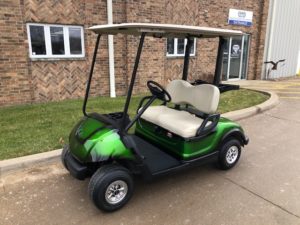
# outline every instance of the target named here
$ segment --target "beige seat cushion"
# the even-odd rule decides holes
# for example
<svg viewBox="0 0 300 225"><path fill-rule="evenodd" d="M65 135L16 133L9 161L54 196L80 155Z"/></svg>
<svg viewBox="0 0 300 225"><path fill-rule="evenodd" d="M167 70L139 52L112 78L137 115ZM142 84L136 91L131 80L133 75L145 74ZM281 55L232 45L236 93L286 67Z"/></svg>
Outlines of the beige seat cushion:
<svg viewBox="0 0 300 225"><path fill-rule="evenodd" d="M167 85L167 90L170 94L172 99L172 103L177 104L187 104L193 106L202 112L209 114L214 113L218 106L220 93L218 88L212 85L206 84L201 85L197 86L193 86L186 81L180 80L174 80ZM152 123L164 128L169 131L178 135L185 138L188 138L196 136L197 131L201 125L204 120L188 112L169 108L166 106L151 106L142 114L141 118ZM212 123L209 122L205 125L207 126Z"/></svg>
<svg viewBox="0 0 300 225"><path fill-rule="evenodd" d="M219 89L215 86L210 84L205 84L194 86L188 82L183 80L173 80L167 85L166 89L169 93L171 97L171 102L178 105L185 104L191 105L200 111L207 114L211 114L216 112L219 103L220 93Z"/></svg>
<svg viewBox="0 0 300 225"><path fill-rule="evenodd" d="M185 111L181 111L169 108L166 106L152 106L147 109L141 116L145 120L164 128L167 130L180 136L186 138L194 137L203 120ZM210 123L206 124L209 125Z"/></svg>
<svg viewBox="0 0 300 225"><path fill-rule="evenodd" d="M166 114L169 110L170 109L165 106L151 106L142 114L141 118L142 118L154 124L160 125L159 124L159 116L163 114ZM172 110L171 108L170 110Z"/></svg>

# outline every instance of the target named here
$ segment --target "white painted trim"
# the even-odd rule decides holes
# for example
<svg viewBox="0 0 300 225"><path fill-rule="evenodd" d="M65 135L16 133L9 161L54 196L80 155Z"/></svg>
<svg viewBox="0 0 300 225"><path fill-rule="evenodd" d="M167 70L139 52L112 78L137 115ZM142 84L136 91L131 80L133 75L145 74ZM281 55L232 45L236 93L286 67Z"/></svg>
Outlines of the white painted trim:
<svg viewBox="0 0 300 225"><path fill-rule="evenodd" d="M241 79L242 69L243 57L244 51L243 53L244 47L244 43L245 45L244 40L245 36L243 34L242 38L241 51L240 64L239 75L239 79Z"/></svg>
<svg viewBox="0 0 300 225"><path fill-rule="evenodd" d="M230 78L232 79L228 79L228 81L240 81L242 79L238 78Z"/></svg>
<svg viewBox="0 0 300 225"><path fill-rule="evenodd" d="M174 56L178 56L177 50L178 51L178 38L174 38L174 54L173 54ZM172 55L172 54L171 54Z"/></svg>
<svg viewBox="0 0 300 225"><path fill-rule="evenodd" d="M270 57L272 53L272 48L271 48L273 41L273 33L275 22L274 16L276 11L276 0L270 0L270 3L268 11L267 28L265 40L265 46L263 60L262 70L261 75L261 79L267 79L268 67L266 64L263 63L266 61L270 61Z"/></svg>
<svg viewBox="0 0 300 225"><path fill-rule="evenodd" d="M50 35L51 37L49 25L48 27L44 26L42 27L44 27L45 43L46 49L46 53L45 57L47 57L48 58L51 54L52 56L52 45ZM41 56L37 55L31 55L31 58L44 58L44 55Z"/></svg>
<svg viewBox="0 0 300 225"><path fill-rule="evenodd" d="M248 37L248 44L247 48L248 46L247 53L247 57L246 55L247 59L245 74L245 78L243 79L247 80L248 76L249 62L250 53L251 45L251 38L252 38L251 34L246 34Z"/></svg>
<svg viewBox="0 0 300 225"><path fill-rule="evenodd" d="M181 54L179 54L177 53L178 49L178 38L173 38L174 40L174 54L170 54L167 52L166 51L166 55L168 58L177 57L184 57L185 53L186 43L187 43L187 39L184 39L184 52ZM195 37L194 40L194 52L189 55L191 56L195 56L196 54L196 41L197 41Z"/></svg>
<svg viewBox="0 0 300 225"><path fill-rule="evenodd" d="M69 28L65 26L63 27L64 39L64 46L65 54L67 55L71 55L70 50L70 42L68 36L69 38Z"/></svg>
<svg viewBox="0 0 300 225"><path fill-rule="evenodd" d="M32 23L28 23L26 24L27 28L27 32L29 48L29 57L33 59L52 59L77 58L81 58L85 57L84 40L84 35L83 28L82 26L68 25L50 24ZM31 39L30 32L30 27L31 25L36 26L40 26L44 27L44 35L46 50L46 55L32 55ZM65 55L53 55L52 53L51 42L50 27L63 27ZM81 42L82 54L72 54L70 53L69 32L69 28L80 28L81 32Z"/></svg>
<svg viewBox="0 0 300 225"><path fill-rule="evenodd" d="M232 37L230 37L228 49L228 60L227 75L227 80L231 80L229 78L230 69L231 55L232 40Z"/></svg>
<svg viewBox="0 0 300 225"><path fill-rule="evenodd" d="M81 30L80 28L81 32L81 37L82 37L81 41L82 53L83 57L85 57L85 52L84 37L84 29L83 26ZM72 26L69 26L69 28L72 28Z"/></svg>
<svg viewBox="0 0 300 225"><path fill-rule="evenodd" d="M109 71L110 89L110 97L114 98L115 96L116 98L115 83L115 78L114 59L114 46L113 35L108 35L108 44L109 62ZM112 24L113 22L113 9L112 0L107 0L107 16L108 24Z"/></svg>
<svg viewBox="0 0 300 225"><path fill-rule="evenodd" d="M113 24L113 11L112 0L107 0L107 14L108 24Z"/></svg>
<svg viewBox="0 0 300 225"><path fill-rule="evenodd" d="M114 48L113 39L113 35L109 35L108 38L109 62L109 69L110 87L110 97L114 98L115 96L116 98L115 83L115 77L114 60Z"/></svg>

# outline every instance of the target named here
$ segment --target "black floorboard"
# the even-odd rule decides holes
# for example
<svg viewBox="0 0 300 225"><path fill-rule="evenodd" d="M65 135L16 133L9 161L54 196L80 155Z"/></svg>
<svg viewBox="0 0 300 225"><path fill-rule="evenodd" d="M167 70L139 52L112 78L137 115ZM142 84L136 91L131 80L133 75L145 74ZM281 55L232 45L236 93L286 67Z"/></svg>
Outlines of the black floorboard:
<svg viewBox="0 0 300 225"><path fill-rule="evenodd" d="M148 167L150 169L151 173L155 173L170 168L180 165L180 161L179 161L175 158L161 150L155 146L145 141L139 137L135 136L134 138L135 142L136 145L139 150L140 153L145 157L144 162Z"/></svg>

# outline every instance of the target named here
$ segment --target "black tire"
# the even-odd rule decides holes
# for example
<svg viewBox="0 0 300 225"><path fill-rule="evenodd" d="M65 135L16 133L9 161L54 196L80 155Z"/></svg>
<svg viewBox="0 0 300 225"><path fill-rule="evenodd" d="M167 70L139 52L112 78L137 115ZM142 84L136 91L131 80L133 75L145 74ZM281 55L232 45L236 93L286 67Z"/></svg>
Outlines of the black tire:
<svg viewBox="0 0 300 225"><path fill-rule="evenodd" d="M66 155L69 154L70 150L69 151L69 146L67 145L66 144L63 148L61 155L61 161L63 165L65 168L65 169L69 170L66 163Z"/></svg>
<svg viewBox="0 0 300 225"><path fill-rule="evenodd" d="M96 206L98 208L104 211L111 212L119 209L125 205L130 199L133 193L134 186L132 177L127 169L121 166L117 165L104 165L97 170L91 178L88 186L88 190L90 198ZM127 191L123 198L118 202L112 203L107 200L106 196L107 188L115 182L120 182L120 181L125 183L127 186Z"/></svg>
<svg viewBox="0 0 300 225"><path fill-rule="evenodd" d="M226 140L225 140L220 148L220 150L218 162L219 167L223 170L227 170L235 166L237 163L241 155L241 146L240 141L234 138L230 138ZM237 156L236 154L233 154L237 152Z"/></svg>

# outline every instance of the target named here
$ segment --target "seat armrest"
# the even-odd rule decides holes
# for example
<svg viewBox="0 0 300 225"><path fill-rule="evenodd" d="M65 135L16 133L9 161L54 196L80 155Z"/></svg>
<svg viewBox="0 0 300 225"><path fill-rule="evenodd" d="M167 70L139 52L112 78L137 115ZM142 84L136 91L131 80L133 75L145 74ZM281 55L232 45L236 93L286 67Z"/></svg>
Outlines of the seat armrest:
<svg viewBox="0 0 300 225"><path fill-rule="evenodd" d="M217 125L220 118L220 114L210 114L212 115L207 115L207 116L204 120L200 126L197 131L196 136L200 136L205 135L213 130ZM210 122L212 123L207 126L206 126L208 122Z"/></svg>

